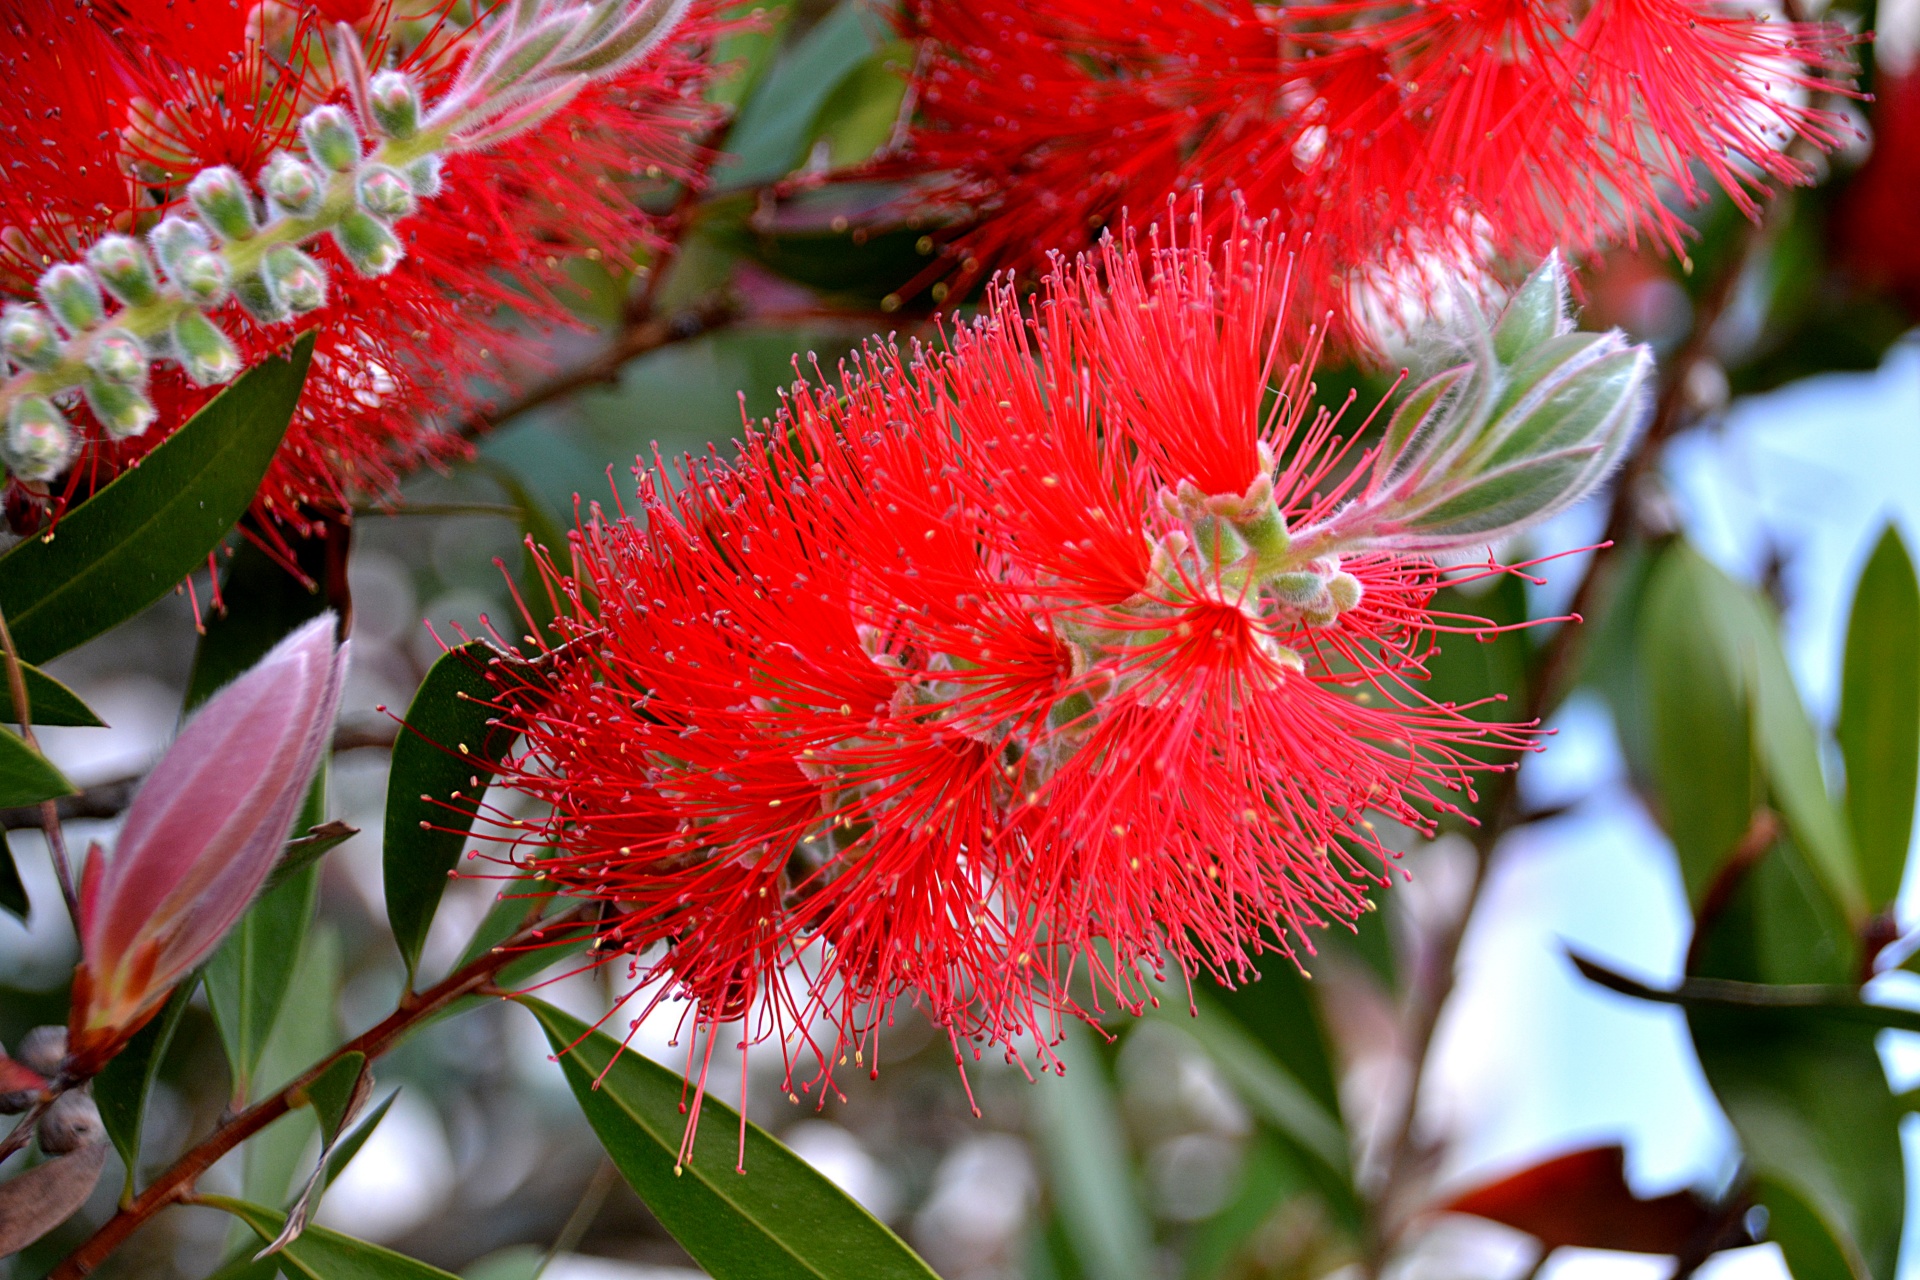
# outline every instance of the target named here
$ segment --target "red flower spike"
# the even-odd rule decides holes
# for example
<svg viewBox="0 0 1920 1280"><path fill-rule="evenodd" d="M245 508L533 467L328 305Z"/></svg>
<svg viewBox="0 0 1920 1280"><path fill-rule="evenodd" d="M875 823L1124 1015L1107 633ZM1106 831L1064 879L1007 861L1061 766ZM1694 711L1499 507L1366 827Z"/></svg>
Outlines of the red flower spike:
<svg viewBox="0 0 1920 1280"><path fill-rule="evenodd" d="M1130 238L1050 273L1030 310L1006 287L936 349L869 348L830 390L796 383L776 420L747 430L736 458L690 460L677 483L657 464L639 469L640 515L590 513L547 581L565 608L537 679L522 685L512 662L493 667L502 724L525 737L501 778L555 811L523 836L549 883L608 905L602 943L629 954L633 980L666 979L655 999L689 999L699 1025L745 1020L744 1039L801 1035L827 1078L850 1040L859 1048L902 995L952 1034L1049 1059L1077 972L1090 973L1096 1002L1138 1009L1166 960L1235 981L1261 950L1307 948L1312 927L1358 916L1392 856L1373 829L1377 815L1425 831L1484 768L1468 748L1529 749L1531 730L1483 724L1416 692L1436 628L1433 565L1383 546L1322 550L1318 532L1369 473L1325 411L1311 414L1306 353L1282 344L1286 259L1271 228L1242 218L1218 245L1195 222L1143 250Z"/></svg>
<svg viewBox="0 0 1920 1280"><path fill-rule="evenodd" d="M903 179L920 213L949 221L939 257L910 286L946 279L963 289L1002 267L1038 273L1051 253L1077 253L1126 212L1159 209L1171 194L1196 188L1234 192L1295 237L1302 316L1333 314L1336 342L1377 345L1385 320L1451 278L1475 279L1514 259L1535 260L1556 246L1580 256L1645 233L1676 247L1689 231L1666 197L1698 202L1710 193L1694 166L1751 214L1769 185L1806 183L1811 171L1783 149L1796 136L1830 149L1850 132L1840 114L1806 102L1809 94L1844 88L1851 37L1834 25L1775 23L1705 0L1609 0L1583 7L1556 0L1436 0L1409 8L1364 0L1273 7L1244 0L1073 0L1041 6L983 6L951 0L924 0L906 9L901 29L921 46L910 96L918 112L906 142L850 176Z"/></svg>
<svg viewBox="0 0 1920 1280"><path fill-rule="evenodd" d="M76 968L66 1074L80 1080L97 1073L160 1007L174 986L210 955L248 907L278 860L302 797L331 733L346 663L347 645L334 642L336 619L329 612L296 631L202 707L142 785L125 817L114 856L106 860L97 844L89 851L80 891L81 964Z"/></svg>
<svg viewBox="0 0 1920 1280"><path fill-rule="evenodd" d="M447 157L440 193L396 227L407 254L396 270L371 280L346 267L330 243L308 247L332 279L327 305L292 324L257 324L232 305L216 316L249 364L282 347L300 329L318 329L314 376L257 501L261 512L298 526L309 509L340 510L357 496L389 494L408 470L469 450L445 425L477 412L498 389L501 369L538 367L541 330L573 324L566 267L575 258L604 258L617 266L649 251L656 227L639 198L653 184L694 179L700 130L713 114L699 96L708 72L704 51L723 24L714 5L695 5L665 46L577 94L565 111L482 152ZM197 169L224 163L253 180L276 149L295 145L299 114L324 101L344 102L349 93L321 37L326 20L354 20L370 65L386 61L398 19L391 3L314 5L291 18L210 24L225 3L141 3L71 15L45 0L32 0L0 23L0 63L16 90L0 108L0 140L21 158L0 193L0 294L25 299L46 264L73 257L107 229L146 231L165 208L151 203L153 189L180 190ZM87 429L88 447L69 474L68 492L104 482L152 447L212 395L170 367L159 370L148 393L159 411L159 430L118 443ZM444 17L419 43L394 51L431 102L453 82L475 31Z"/></svg>

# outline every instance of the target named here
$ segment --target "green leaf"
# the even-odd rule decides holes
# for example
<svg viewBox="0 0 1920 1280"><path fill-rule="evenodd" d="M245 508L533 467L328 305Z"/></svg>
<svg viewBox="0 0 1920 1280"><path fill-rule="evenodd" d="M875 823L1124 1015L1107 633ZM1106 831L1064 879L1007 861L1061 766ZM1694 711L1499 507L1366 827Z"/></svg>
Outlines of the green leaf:
<svg viewBox="0 0 1920 1280"><path fill-rule="evenodd" d="M1748 828L1761 791L1751 739L1752 718L1738 669L1727 668L1721 650L1700 620L1700 575L1695 558L1675 555L1663 559L1649 584L1641 616L1640 658L1654 778L1660 794L1664 824L1675 847L1690 902L1697 906L1723 863Z"/></svg>
<svg viewBox="0 0 1920 1280"><path fill-rule="evenodd" d="M1256 1234L1284 1200L1309 1189L1293 1162L1294 1156L1264 1131L1250 1142L1236 1197L1217 1215L1200 1224L1185 1255L1185 1280L1209 1280L1243 1273L1238 1269L1230 1269L1238 1258L1257 1252Z"/></svg>
<svg viewBox="0 0 1920 1280"><path fill-rule="evenodd" d="M35 726L64 727L106 727L105 722L62 682L30 664L22 662L21 666L24 684L28 695L29 713ZM10 692L0 688L0 720L16 724L15 711Z"/></svg>
<svg viewBox="0 0 1920 1280"><path fill-rule="evenodd" d="M257 899L207 965L205 982L209 1003L233 1072L236 1098L251 1096L252 1077L293 980L296 961L317 907L320 866L311 862ZM325 807L326 769L323 764L293 829L302 832L318 824Z"/></svg>
<svg viewBox="0 0 1920 1280"><path fill-rule="evenodd" d="M1336 1114L1232 1015L1206 994L1196 991L1193 998L1199 1016L1189 1016L1171 1000L1163 1000L1158 1012L1196 1041L1249 1108L1270 1126L1324 1166L1324 1170L1344 1182L1350 1176L1347 1134Z"/></svg>
<svg viewBox="0 0 1920 1280"><path fill-rule="evenodd" d="M713 185L719 191L762 184L786 176L802 159L810 124L838 85L870 56L874 47L868 24L877 22L857 0L844 0L777 61L743 108L723 147L732 158L715 167Z"/></svg>
<svg viewBox="0 0 1920 1280"><path fill-rule="evenodd" d="M746 29L726 33L716 40L709 61L715 72L707 88L707 101L737 111L757 90L776 55L793 20L796 5L792 2L760 7L746 0L738 8L757 11L758 21Z"/></svg>
<svg viewBox="0 0 1920 1280"><path fill-rule="evenodd" d="M431 668L414 697L392 753L385 820L384 879L388 919L412 983L423 946L450 873L456 868L490 770L480 761L497 762L510 744L510 736L489 727L491 690L480 669L497 651L477 640L443 655Z"/></svg>
<svg viewBox="0 0 1920 1280"><path fill-rule="evenodd" d="M1874 1041L1879 1033L1868 1008L1746 1008L1693 1002L1686 1013L1702 1069L1740 1139L1746 1169L1761 1182L1790 1190L1797 1206L1777 1196L1793 1233L1779 1237L1794 1275L1855 1274L1829 1271L1834 1252L1861 1262L1860 1280L1893 1280L1904 1215L1904 1170L1899 1131L1902 1109L1889 1087ZM1791 985L1851 984L1855 962L1845 921L1806 861L1797 857L1791 840L1776 845L1739 887L1700 943L1694 979Z"/></svg>
<svg viewBox="0 0 1920 1280"><path fill-rule="evenodd" d="M1155 1274L1148 1216L1135 1195L1133 1163L1126 1148L1125 1132L1103 1061L1090 1030L1073 1020L1055 1049L1065 1067L1064 1075L1043 1081L1034 1108L1036 1135L1048 1176L1047 1182L1074 1253L1085 1275L1106 1280L1145 1280Z"/></svg>
<svg viewBox="0 0 1920 1280"><path fill-rule="evenodd" d="M1556 252L1549 256L1513 295L1493 329L1491 337L1497 357L1509 365L1563 330L1568 324L1568 287L1566 269Z"/></svg>
<svg viewBox="0 0 1920 1280"><path fill-rule="evenodd" d="M286 844L281 861L275 865L263 883L262 895L270 893L317 861L328 852L359 834L359 830L337 820L331 820L309 829L307 834L291 840Z"/></svg>
<svg viewBox="0 0 1920 1280"><path fill-rule="evenodd" d="M161 1012L149 1021L93 1081L92 1093L108 1135L126 1166L127 1189L135 1185L145 1112L152 1085L198 984L198 975L179 983Z"/></svg>
<svg viewBox="0 0 1920 1280"><path fill-rule="evenodd" d="M334 1050L340 1039L336 1010L341 984L343 963L341 938L336 930L325 924L309 932L281 1012L255 1072L259 1096L286 1084ZM320 1126L313 1110L299 1107L270 1126L247 1143L241 1193L255 1202L284 1203L304 1170L303 1162Z"/></svg>
<svg viewBox="0 0 1920 1280"><path fill-rule="evenodd" d="M1666 592L1666 629L1691 625L1715 647L1720 674L1713 678L1738 691L1750 711L1752 752L1771 798L1827 893L1850 921L1863 922L1868 910L1846 824L1827 793L1816 733L1806 715L1782 651L1772 611L1753 592L1737 584L1683 542L1666 550L1649 592ZM1671 768L1662 787L1671 813L1696 804L1714 805L1722 815L1735 804L1731 791L1702 796ZM1662 690L1654 688L1655 671L1646 672L1655 715L1685 713L1669 705L1663 713L1661 704L1703 695L1671 682ZM1733 785L1731 764L1721 761L1723 772L1709 780L1718 786ZM1668 766L1680 766L1678 758L1669 757Z"/></svg>
<svg viewBox="0 0 1920 1280"><path fill-rule="evenodd" d="M68 650L141 612L201 566L249 507L289 423L306 376L314 339L309 335L295 342L288 356L271 359L251 369L127 472L63 515L52 538L29 538L0 559L0 602L23 660L39 663Z"/></svg>
<svg viewBox="0 0 1920 1280"><path fill-rule="evenodd" d="M41 754L30 747L15 733L0 728L0 808L20 807L76 793L77 788Z"/></svg>
<svg viewBox="0 0 1920 1280"><path fill-rule="evenodd" d="M208 617L189 678L185 705L189 711L257 663L276 643L327 609L327 601L316 585L327 576L328 538L297 539L292 544L295 562L315 585L303 582L251 540L242 538L222 574L222 596L227 608Z"/></svg>
<svg viewBox="0 0 1920 1280"><path fill-rule="evenodd" d="M822 142L826 144L828 164L834 168L847 168L865 161L890 140L898 120L915 52L912 42L894 39L850 70L820 107L804 152L809 153Z"/></svg>
<svg viewBox="0 0 1920 1280"><path fill-rule="evenodd" d="M372 1135L398 1097L399 1090L395 1089L369 1111L357 1125L338 1140L327 1156L325 1175L325 1182L329 1185L338 1178Z"/></svg>
<svg viewBox="0 0 1920 1280"><path fill-rule="evenodd" d="M1841 1227L1793 1179L1763 1174L1753 1179L1752 1192L1756 1202L1768 1209L1767 1238L1778 1245L1788 1263L1793 1280L1868 1280L1869 1271Z"/></svg>
<svg viewBox="0 0 1920 1280"><path fill-rule="evenodd" d="M336 1139L342 1126L349 1117L349 1110L367 1064L366 1054L357 1051L344 1054L334 1060L321 1075L307 1085L303 1090L305 1102L312 1107L320 1123L323 1144L330 1144Z"/></svg>
<svg viewBox="0 0 1920 1280"><path fill-rule="evenodd" d="M458 1280L452 1274L385 1248L320 1227L310 1226L277 1255L282 1273L291 1280ZM221 1209L239 1219L264 1242L272 1242L286 1223L286 1214L247 1201L221 1196L204 1196L197 1202Z"/></svg>
<svg viewBox="0 0 1920 1280"><path fill-rule="evenodd" d="M1837 736L1846 762L1848 810L1868 903L1875 911L1887 908L1898 895L1911 841L1917 779L1920 775L1920 583L1897 529L1889 524L1863 571L1856 590L1847 633Z"/></svg>
<svg viewBox="0 0 1920 1280"><path fill-rule="evenodd" d="M29 919L31 904L12 852L8 833L0 832L0 907L24 923Z"/></svg>
<svg viewBox="0 0 1920 1280"><path fill-rule="evenodd" d="M615 1165L657 1218L715 1280L933 1280L934 1273L885 1226L756 1125L745 1125L745 1174L735 1172L742 1121L736 1112L711 1098L705 1100L692 1161L682 1169L675 1161L688 1117L682 1112L683 1078L551 1006L524 996L521 1001L540 1022L579 1104Z"/></svg>
<svg viewBox="0 0 1920 1280"><path fill-rule="evenodd" d="M490 475L519 509L522 532L551 554L560 568L566 569L569 545L566 535L545 505L513 471L504 465L484 459L483 464ZM535 633L552 640L549 629L556 614L555 602L538 567L533 551L523 545L518 586L520 599L529 612Z"/></svg>

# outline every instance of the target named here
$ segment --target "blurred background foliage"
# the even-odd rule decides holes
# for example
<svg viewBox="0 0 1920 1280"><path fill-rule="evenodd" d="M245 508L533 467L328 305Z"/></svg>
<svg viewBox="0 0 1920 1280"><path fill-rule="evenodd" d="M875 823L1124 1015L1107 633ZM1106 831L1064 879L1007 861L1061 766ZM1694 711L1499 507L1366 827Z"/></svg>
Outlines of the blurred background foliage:
<svg viewBox="0 0 1920 1280"><path fill-rule="evenodd" d="M1906 965L1918 903L1906 892L1920 728L1920 601L1909 556L1920 498L1911 442L1920 425L1920 365L1911 336L1920 280L1899 273L1920 233L1919 158L1859 144L1751 224L1724 202L1701 209L1685 256L1626 248L1582 274L1586 327L1622 326L1659 349L1666 381L1649 454L1604 498L1535 536L1538 548L1615 544L1452 592L1459 612L1532 628L1449 639L1429 691L1505 719L1544 716L1561 736L1430 845L1401 836L1409 871L1354 934L1329 933L1300 969L1275 956L1239 990L1170 984L1153 1017L1069 1036L1065 1077L1035 1082L995 1060L967 1064L982 1118L970 1116L948 1045L907 1007L881 1039L884 1069L816 1112L781 1097L778 1048L754 1052L748 1112L909 1239L949 1280L1280 1280L1297 1277L1670 1275L1875 1280L1917 1275L1902 1138L1919 1066ZM728 37L714 99L735 109L707 197L688 209L680 248L627 279L581 264L578 331L554 339L553 368L591 359L643 318L707 317L612 378L502 412L474 463L415 479L399 504L358 513L346 572L355 614L353 671L323 808L361 833L260 908L299 918L252 1013L201 996L183 1009L146 1116L140 1160L158 1168L235 1099L274 1085L393 1006L406 972L387 931L380 844L391 727L430 665L462 633L522 631L509 584L529 584L523 537L556 544L577 508L631 491L630 458L719 448L801 371L830 370L871 332L927 333L927 299L895 295L929 250L922 227L887 222L884 191L820 179L869 156L895 133L912 50L857 1L759 6L759 24ZM325 1201L320 1218L477 1280L666 1280L693 1267L602 1157L530 1017L495 1001L440 1021L378 1065L378 1095L398 1094ZM51 665L113 728L42 733L73 780L98 792L140 772L195 689L195 608L181 595ZM60 1019L73 954L57 913L0 921L0 1041ZM1785 522L1742 485L1785 419L1766 393L1796 383L1856 428L1799 471ZM252 1237L213 1209L166 1214L111 1264L113 1275L204 1277ZM261 1203L287 1201L317 1147L317 1122L304 1111L252 1141L208 1180ZM446 972L484 925L499 885L469 863L424 939L422 974ZM619 972L558 963L541 996L584 1017L624 998ZM37 1276L111 1209L121 1178L111 1170L86 1213L7 1267ZM208 628L201 663L217 663L254 612L308 605L230 588L233 614ZM1872 137L1913 139L1883 116L1917 103L1866 51ZM55 900L38 833L9 820L22 887L37 905ZM1323 398L1382 393L1379 371L1325 369ZM1865 536L1796 572L1820 522ZM1520 947L1515 920L1540 910L1569 927ZM680 1061L656 1017L636 1043L671 1066ZM1866 184L1904 189L1904 221L1888 221ZM1869 3L1832 9L1862 30L1888 25ZM1511 1083L1530 1072L1563 1074L1534 1097ZM1824 577L1817 612L1795 593L1808 571ZM1593 893L1595 866L1637 888Z"/></svg>

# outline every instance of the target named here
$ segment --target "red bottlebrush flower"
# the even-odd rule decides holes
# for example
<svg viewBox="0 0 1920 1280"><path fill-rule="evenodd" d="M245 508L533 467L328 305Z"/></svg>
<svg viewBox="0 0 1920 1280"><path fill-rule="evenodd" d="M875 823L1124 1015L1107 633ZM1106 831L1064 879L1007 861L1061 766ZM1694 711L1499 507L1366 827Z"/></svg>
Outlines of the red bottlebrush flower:
<svg viewBox="0 0 1920 1280"><path fill-rule="evenodd" d="M1031 1033L1046 1056L1077 968L1094 969L1096 997L1138 1007L1138 977L1164 961L1239 977L1256 952L1305 946L1309 928L1358 915L1388 860L1373 815L1427 830L1480 765L1465 746L1526 747L1527 731L1483 724L1416 693L1437 624L1427 605L1440 577L1430 562L1365 533L1349 509L1383 492L1327 411L1314 412L1303 354L1284 346L1286 271L1281 242L1265 224L1238 221L1218 246L1194 232L1143 253L1128 239L1051 273L1030 311L1005 287L936 350L872 347L833 390L797 383L777 419L747 432L737 458L692 461L677 483L657 464L639 471L642 518L593 512L570 544L570 573L548 566L562 618L537 680L520 686L499 663L500 713L526 746L506 764L508 784L555 807L552 819L525 834L549 883L609 906L603 939L710 1025L754 1014L758 1036L826 1020L859 1045L903 992L954 1036L1012 1045ZM1551 289L1526 291L1541 340L1562 333L1563 281L1553 266Z"/></svg>
<svg viewBox="0 0 1920 1280"><path fill-rule="evenodd" d="M1409 8L1361 1L1275 7L1234 0L988 6L920 0L902 26L922 47L912 89L918 117L904 145L857 174L907 179L921 213L949 219L941 256L913 285L948 277L963 287L1002 267L1034 271L1054 252L1077 253L1128 209L1140 216L1182 189L1232 191L1294 233L1303 316L1334 311L1340 340L1378 340L1357 293L1420 294L1434 277L1470 276L1559 247L1578 254L1647 233L1676 246L1687 228L1662 197L1705 197L1697 165L1749 213L1765 182L1806 182L1810 171L1781 149L1795 135L1830 148L1846 130L1840 116L1804 101L1844 71L1845 32L1827 25L1771 23L1700 0L1435 0Z"/></svg>
<svg viewBox="0 0 1920 1280"><path fill-rule="evenodd" d="M563 112L483 152L447 156L438 194L396 228L407 254L396 270L371 279L345 267L331 243L309 248L332 271L328 304L290 324L258 324L232 304L217 317L249 363L286 344L300 329L318 329L313 378L258 501L263 513L298 522L305 508L339 510L356 494L385 494L413 466L466 452L471 446L447 429L497 391L502 368L538 362L540 331L572 323L566 264L581 256L626 261L651 245L654 222L640 199L653 184L696 180L697 134L711 112L699 97L707 72L703 53L719 23L713 8L696 6L668 42L637 64L582 89ZM417 77L429 102L452 80L476 31L445 17L409 47L397 48L393 5L315 7L292 18L254 5L246 22L211 23L225 3L127 3L69 13L46 0L29 0L0 23L0 62L15 89L0 108L0 138L18 158L0 195L0 294L25 299L47 264L76 256L105 230L146 230L170 204L154 203L155 190L178 199L188 178L206 166L226 163L252 180L277 149L296 145L299 115L322 101L345 102L348 92L321 39L322 18L356 17L368 60L377 65L390 54ZM119 443L93 436L75 482L104 479L154 445L212 393L163 368L150 389L163 428Z"/></svg>
<svg viewBox="0 0 1920 1280"><path fill-rule="evenodd" d="M203 706L141 787L124 819L114 857L104 861L98 845L91 848L82 878L79 920L83 958L75 973L66 1075L81 1080L98 1072L163 1004L173 987L206 959L248 908L278 860L297 809L331 736L348 650L334 639L336 619L329 612L292 634Z"/></svg>

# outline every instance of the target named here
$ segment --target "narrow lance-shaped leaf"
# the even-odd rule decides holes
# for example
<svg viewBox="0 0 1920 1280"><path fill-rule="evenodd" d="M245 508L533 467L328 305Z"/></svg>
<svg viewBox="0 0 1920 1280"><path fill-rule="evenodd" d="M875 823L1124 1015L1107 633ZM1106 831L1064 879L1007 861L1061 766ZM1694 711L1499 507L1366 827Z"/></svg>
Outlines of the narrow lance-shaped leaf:
<svg viewBox="0 0 1920 1280"><path fill-rule="evenodd" d="M482 665L498 652L477 640L443 655L430 670L415 695L392 753L385 824L384 877L387 911L393 934L412 978L448 876L457 865L490 769L510 745L510 738L489 727L491 690L481 672Z"/></svg>
<svg viewBox="0 0 1920 1280"><path fill-rule="evenodd" d="M250 505L290 421L308 370L313 338L298 339L287 357L271 359L249 371L120 477L64 514L53 538L29 538L0 558L0 602L23 660L41 662L74 647L144 610L203 564Z"/></svg>
<svg viewBox="0 0 1920 1280"><path fill-rule="evenodd" d="M75 793L77 789L55 766L11 731L0 729L0 809L29 805Z"/></svg>
<svg viewBox="0 0 1920 1280"><path fill-rule="evenodd" d="M0 831L0 907L24 923L29 917L31 904L11 849L10 838L6 833Z"/></svg>
<svg viewBox="0 0 1920 1280"><path fill-rule="evenodd" d="M1036 1100L1037 1131L1048 1174L1048 1183L1072 1249L1086 1275L1111 1280L1147 1280L1154 1272L1147 1218L1133 1186L1132 1163L1126 1151L1124 1128L1103 1063L1089 1031L1075 1022L1068 1024L1066 1038L1055 1047L1067 1069L1061 1077L1042 1081L1043 1095Z"/></svg>
<svg viewBox="0 0 1920 1280"><path fill-rule="evenodd" d="M1867 899L1875 910L1887 909L1899 892L1911 840L1917 776L1920 772L1920 582L1898 531L1889 524L1863 571L1854 598L1847 632L1838 733L1847 771L1847 805Z"/></svg>
<svg viewBox="0 0 1920 1280"><path fill-rule="evenodd" d="M683 1078L546 1003L522 998L546 1034L578 1102L611 1159L651 1211L714 1280L933 1280L935 1274L896 1236L820 1174L755 1125L745 1127L745 1175L735 1171L741 1120L736 1112L710 1098L705 1101L692 1160L682 1168L675 1160L688 1117L682 1110Z"/></svg>
<svg viewBox="0 0 1920 1280"><path fill-rule="evenodd" d="M162 1012L147 1023L93 1081L93 1095L108 1134L126 1166L128 1190L135 1186L146 1109L153 1082L192 998L195 982L182 982Z"/></svg>
<svg viewBox="0 0 1920 1280"><path fill-rule="evenodd" d="M105 722L66 685L33 665L23 662L21 666L24 685L28 695L29 711L34 727L105 727ZM10 692L0 687L0 719L10 723L18 723Z"/></svg>
<svg viewBox="0 0 1920 1280"><path fill-rule="evenodd" d="M320 1227L310 1227L276 1255L282 1275L301 1280L458 1280L453 1274L385 1248ZM252 1230L264 1243L275 1239L284 1227L287 1215L264 1206L224 1196L204 1196L199 1202L228 1212Z"/></svg>

